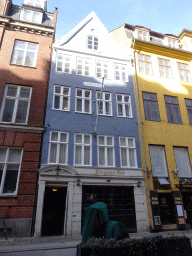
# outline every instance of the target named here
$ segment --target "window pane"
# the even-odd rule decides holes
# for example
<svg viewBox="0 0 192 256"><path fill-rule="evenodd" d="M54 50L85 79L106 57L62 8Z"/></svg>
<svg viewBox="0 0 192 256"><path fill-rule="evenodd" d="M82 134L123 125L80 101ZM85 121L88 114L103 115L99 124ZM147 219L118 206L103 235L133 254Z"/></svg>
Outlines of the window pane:
<svg viewBox="0 0 192 256"><path fill-rule="evenodd" d="M143 99L149 100L149 93L143 93Z"/></svg>
<svg viewBox="0 0 192 256"><path fill-rule="evenodd" d="M2 177L4 166L4 164L0 164L0 185L1 183Z"/></svg>
<svg viewBox="0 0 192 256"><path fill-rule="evenodd" d="M122 146L126 146L126 139L124 138L120 138L120 145Z"/></svg>
<svg viewBox="0 0 192 256"><path fill-rule="evenodd" d="M128 138L128 145L129 147L133 147L134 146L134 142L132 138Z"/></svg>
<svg viewBox="0 0 192 256"><path fill-rule="evenodd" d="M171 105L167 104L166 105L168 117L169 122L174 122L173 112L172 109Z"/></svg>
<svg viewBox="0 0 192 256"><path fill-rule="evenodd" d="M15 100L6 99L5 101L5 105L3 113L2 121L5 122L12 122L13 113L15 104Z"/></svg>
<svg viewBox="0 0 192 256"><path fill-rule="evenodd" d="M191 107L187 107L188 114L189 118L190 124L192 124L192 108Z"/></svg>
<svg viewBox="0 0 192 256"><path fill-rule="evenodd" d="M7 169L4 183L3 193L14 193L16 189L17 179L19 166L17 165L7 165Z"/></svg>
<svg viewBox="0 0 192 256"><path fill-rule="evenodd" d="M65 95L69 95L69 88L63 88L63 94Z"/></svg>
<svg viewBox="0 0 192 256"><path fill-rule="evenodd" d="M60 148L59 159L59 163L62 164L66 164L66 149L67 145L65 144L60 144Z"/></svg>
<svg viewBox="0 0 192 256"><path fill-rule="evenodd" d="M145 116L146 120L152 120L152 115L151 110L150 101L144 101Z"/></svg>
<svg viewBox="0 0 192 256"><path fill-rule="evenodd" d="M84 164L86 165L90 165L90 146L85 146L84 149Z"/></svg>
<svg viewBox="0 0 192 256"><path fill-rule="evenodd" d="M84 144L90 144L90 136L88 135L84 135Z"/></svg>
<svg viewBox="0 0 192 256"><path fill-rule="evenodd" d="M90 98L90 91L85 91L85 96L86 98Z"/></svg>
<svg viewBox="0 0 192 256"><path fill-rule="evenodd" d="M24 51L18 50L14 50L11 62L12 64L23 65L24 55Z"/></svg>
<svg viewBox="0 0 192 256"><path fill-rule="evenodd" d="M35 54L31 52L27 52L26 55L25 61L24 65L27 66L33 67L34 65L35 58Z"/></svg>
<svg viewBox="0 0 192 256"><path fill-rule="evenodd" d="M67 134L63 133L61 133L60 142L67 142Z"/></svg>
<svg viewBox="0 0 192 256"><path fill-rule="evenodd" d="M55 144L51 143L50 152L50 158L49 162L52 163L56 163L56 159L57 149L57 144Z"/></svg>
<svg viewBox="0 0 192 256"><path fill-rule="evenodd" d="M26 118L28 109L28 103L27 101L23 101L19 100L18 103L17 113L15 122L18 123L24 123L26 122Z"/></svg>
<svg viewBox="0 0 192 256"><path fill-rule="evenodd" d="M122 104L118 104L118 114L119 116L123 116L123 105Z"/></svg>
<svg viewBox="0 0 192 256"><path fill-rule="evenodd" d="M180 115L179 106L177 105L175 105L173 106L175 118L176 123L181 123L181 119Z"/></svg>
<svg viewBox="0 0 192 256"><path fill-rule="evenodd" d="M89 113L90 111L90 101L89 100L85 100L85 112Z"/></svg>
<svg viewBox="0 0 192 256"><path fill-rule="evenodd" d="M77 90L77 96L82 96L82 90Z"/></svg>
<svg viewBox="0 0 192 256"><path fill-rule="evenodd" d="M117 95L117 101L120 101L121 103L122 99L122 95Z"/></svg>
<svg viewBox="0 0 192 256"><path fill-rule="evenodd" d="M54 107L55 109L59 109L60 107L60 96L54 96L55 100L54 101Z"/></svg>
<svg viewBox="0 0 192 256"><path fill-rule="evenodd" d="M108 102L106 102L106 115L111 115L111 104Z"/></svg>
<svg viewBox="0 0 192 256"><path fill-rule="evenodd" d="M131 116L130 113L130 105L127 105L126 103L125 108L125 116L127 117Z"/></svg>
<svg viewBox="0 0 192 256"><path fill-rule="evenodd" d="M81 161L82 157L82 147L80 146L75 146L75 164L81 164L81 163L82 159Z"/></svg>
<svg viewBox="0 0 192 256"><path fill-rule="evenodd" d="M107 156L108 162L108 166L113 166L113 148L107 148Z"/></svg>
<svg viewBox="0 0 192 256"><path fill-rule="evenodd" d="M136 166L135 163L135 156L134 151L136 150L132 149L129 149L129 155L130 163L130 167L135 167Z"/></svg>
<svg viewBox="0 0 192 256"><path fill-rule="evenodd" d="M82 135L80 134L76 134L76 143L82 143Z"/></svg>
<svg viewBox="0 0 192 256"><path fill-rule="evenodd" d="M21 158L21 149L17 149L11 148L10 147L9 154L8 162L14 162L19 163Z"/></svg>
<svg viewBox="0 0 192 256"><path fill-rule="evenodd" d="M77 99L76 111L78 111L82 112L82 99Z"/></svg>
<svg viewBox="0 0 192 256"><path fill-rule="evenodd" d="M68 110L68 99L69 101L68 97L63 97L63 104L62 109L64 110Z"/></svg>
<svg viewBox="0 0 192 256"><path fill-rule="evenodd" d="M153 120L159 121L160 120L159 115L158 107L157 102L151 102L151 103L152 108Z"/></svg>
<svg viewBox="0 0 192 256"><path fill-rule="evenodd" d="M112 141L112 137L107 137L107 145L112 145L113 144Z"/></svg>
<svg viewBox="0 0 192 256"><path fill-rule="evenodd" d="M51 141L57 141L58 139L58 132L52 132L51 139Z"/></svg>
<svg viewBox="0 0 192 256"><path fill-rule="evenodd" d="M105 165L105 152L104 147L99 147L99 165Z"/></svg>
<svg viewBox="0 0 192 256"><path fill-rule="evenodd" d="M27 50L35 52L37 50L38 46L37 44L29 43L28 44Z"/></svg>
<svg viewBox="0 0 192 256"><path fill-rule="evenodd" d="M8 85L7 92L7 96L16 97L17 91L17 87L9 86Z"/></svg>
<svg viewBox="0 0 192 256"><path fill-rule="evenodd" d="M104 141L104 136L99 136L99 143L100 145L104 145L105 144Z"/></svg>
<svg viewBox="0 0 192 256"><path fill-rule="evenodd" d="M127 156L126 149L122 148L121 149L121 162L122 160L121 165L123 166L127 166Z"/></svg>
<svg viewBox="0 0 192 256"><path fill-rule="evenodd" d="M20 94L19 97L24 98L29 98L30 94L30 88L22 88L21 86L20 90Z"/></svg>
<svg viewBox="0 0 192 256"><path fill-rule="evenodd" d="M0 148L0 162L5 162L6 152L7 152L7 148Z"/></svg>

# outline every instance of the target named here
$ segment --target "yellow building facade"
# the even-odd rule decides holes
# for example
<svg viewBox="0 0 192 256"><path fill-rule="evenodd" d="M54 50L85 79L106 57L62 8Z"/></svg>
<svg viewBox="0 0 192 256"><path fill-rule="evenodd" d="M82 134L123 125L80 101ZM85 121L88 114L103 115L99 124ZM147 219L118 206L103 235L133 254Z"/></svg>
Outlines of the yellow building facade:
<svg viewBox="0 0 192 256"><path fill-rule="evenodd" d="M143 173L145 180L146 194L148 195L147 202L150 229L154 230L169 229L183 229L192 227L192 139L192 62L192 31L183 30L179 36L165 34L165 35L152 31L147 28L125 24L111 33L114 39L121 44L123 48L128 47L133 49L133 54L132 63L135 67L135 72L134 77L136 101L137 105L143 168Z"/></svg>

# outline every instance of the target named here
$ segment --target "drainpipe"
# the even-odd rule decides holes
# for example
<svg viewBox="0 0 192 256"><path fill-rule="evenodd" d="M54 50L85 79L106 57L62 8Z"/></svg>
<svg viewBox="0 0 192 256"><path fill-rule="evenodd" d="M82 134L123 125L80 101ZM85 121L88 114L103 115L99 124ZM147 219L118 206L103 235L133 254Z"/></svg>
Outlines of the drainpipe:
<svg viewBox="0 0 192 256"><path fill-rule="evenodd" d="M136 92L137 99L138 105L139 122L139 123L141 138L142 149L144 161L144 166L146 179L147 185L147 189L149 198L150 212L151 219L152 223L152 231L154 228L154 223L152 213L151 201L150 197L150 193L148 179L148 171L146 166L145 153L143 137L142 126L141 116L140 109L139 95L138 91L137 74L136 60L135 53L136 50L134 49L135 43L135 38L134 40L133 46L134 58L135 75Z"/></svg>

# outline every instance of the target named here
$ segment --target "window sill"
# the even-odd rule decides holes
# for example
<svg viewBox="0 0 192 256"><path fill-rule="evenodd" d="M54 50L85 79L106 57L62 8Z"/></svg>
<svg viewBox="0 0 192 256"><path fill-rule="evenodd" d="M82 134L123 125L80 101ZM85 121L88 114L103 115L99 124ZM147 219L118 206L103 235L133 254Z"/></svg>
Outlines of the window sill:
<svg viewBox="0 0 192 256"><path fill-rule="evenodd" d="M52 110L62 111L66 112L70 112L70 108L69 110L60 109L56 109L52 108Z"/></svg>
<svg viewBox="0 0 192 256"><path fill-rule="evenodd" d="M35 67L27 66L14 64L11 63L8 65L20 67L27 68L38 69Z"/></svg>
<svg viewBox="0 0 192 256"><path fill-rule="evenodd" d="M92 115L92 113L81 112L75 111L75 113L84 114Z"/></svg>
<svg viewBox="0 0 192 256"><path fill-rule="evenodd" d="M133 117L123 116L118 116L117 114L117 117L122 118L129 118L133 119Z"/></svg>
<svg viewBox="0 0 192 256"><path fill-rule="evenodd" d="M71 72L58 71L56 70L57 73L66 74L71 74Z"/></svg>

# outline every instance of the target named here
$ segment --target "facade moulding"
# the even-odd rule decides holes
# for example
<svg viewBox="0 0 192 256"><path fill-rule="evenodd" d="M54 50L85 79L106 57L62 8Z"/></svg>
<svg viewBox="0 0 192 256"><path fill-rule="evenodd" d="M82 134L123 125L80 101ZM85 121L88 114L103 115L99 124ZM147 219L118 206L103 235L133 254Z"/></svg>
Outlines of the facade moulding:
<svg viewBox="0 0 192 256"><path fill-rule="evenodd" d="M11 125L0 124L0 130L9 130L13 131L26 132L32 132L41 133L45 130L44 129L43 127L39 127L27 126L26 127L17 125L9 124Z"/></svg>

